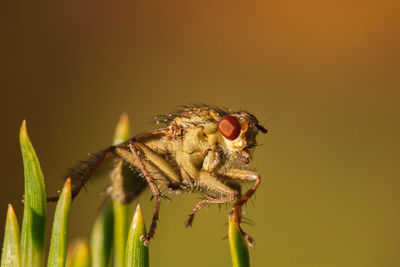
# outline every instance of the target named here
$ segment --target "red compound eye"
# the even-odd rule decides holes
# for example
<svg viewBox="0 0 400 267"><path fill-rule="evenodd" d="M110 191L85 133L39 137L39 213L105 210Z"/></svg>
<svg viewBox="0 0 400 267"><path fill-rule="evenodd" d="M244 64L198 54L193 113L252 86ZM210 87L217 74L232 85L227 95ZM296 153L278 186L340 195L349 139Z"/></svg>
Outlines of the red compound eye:
<svg viewBox="0 0 400 267"><path fill-rule="evenodd" d="M220 120L218 124L218 128L222 135L226 138L230 140L234 140L235 139L239 136L241 129L241 127L238 121L235 117L231 116L225 116L220 119Z"/></svg>

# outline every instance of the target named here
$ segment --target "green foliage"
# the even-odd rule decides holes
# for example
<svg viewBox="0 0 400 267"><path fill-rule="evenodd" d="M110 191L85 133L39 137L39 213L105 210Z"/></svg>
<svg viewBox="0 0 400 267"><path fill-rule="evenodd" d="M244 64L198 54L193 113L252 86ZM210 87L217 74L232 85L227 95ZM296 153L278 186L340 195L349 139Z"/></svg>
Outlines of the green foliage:
<svg viewBox="0 0 400 267"><path fill-rule="evenodd" d="M120 203L118 200L113 200L114 222L114 237L115 251L114 258L115 256L114 265L116 267L120 267L125 266L125 250L129 227L129 222L130 206L125 204Z"/></svg>
<svg viewBox="0 0 400 267"><path fill-rule="evenodd" d="M141 241L141 236L146 234L146 229L141 210L139 205L138 205L135 212L130 228L127 242L126 247L126 256L125 258L126 266L133 267L149 267L149 252L148 247L144 245L142 239Z"/></svg>
<svg viewBox="0 0 400 267"><path fill-rule="evenodd" d="M113 203L114 221L114 244L115 248L114 261L114 267L121 267L125 266L125 252L126 242L129 230L130 206L126 204L122 203L117 199L114 199L112 205ZM118 144L125 141L129 139L130 135L129 121L128 117L125 113L121 115L120 120L116 128L114 137L113 144ZM113 175L117 175L119 176L114 178L117 179L122 180L122 160L115 166L115 170L113 171Z"/></svg>
<svg viewBox="0 0 400 267"><path fill-rule="evenodd" d="M2 252L1 261L1 267L17 267L21 266L20 255L20 232L18 222L11 204L9 204L8 209L5 229L5 233Z"/></svg>
<svg viewBox="0 0 400 267"><path fill-rule="evenodd" d="M69 214L71 202L71 179L69 178L66 182L58 202L57 205L54 218L52 234L50 248L47 265L49 267L57 267L55 266L63 267L65 264L67 245L67 230Z"/></svg>
<svg viewBox="0 0 400 267"><path fill-rule="evenodd" d="M123 142L129 139L130 137L130 132L129 119L127 114L125 113L123 113L120 117L120 119L117 125L115 130L113 144L118 144Z"/></svg>
<svg viewBox="0 0 400 267"><path fill-rule="evenodd" d="M25 182L24 211L21 234L21 258L22 266L43 266L44 262L45 248L46 218L46 195L43 175L35 152L27 133L25 120L23 122L20 131L20 144L23 158Z"/></svg>
<svg viewBox="0 0 400 267"><path fill-rule="evenodd" d="M234 220L233 216L229 215L229 242L233 267L246 267L250 266L250 261L248 247L239 228Z"/></svg>
<svg viewBox="0 0 400 267"><path fill-rule="evenodd" d="M90 259L90 254L88 242L84 240L78 239L71 243L68 247L66 262L66 267L89 267L91 266Z"/></svg>
<svg viewBox="0 0 400 267"><path fill-rule="evenodd" d="M114 218L111 202L107 202L104 208L100 212L96 220L92 231L90 244L91 246L91 259L93 266L100 267L105 266L109 266L111 261L111 256L113 240Z"/></svg>

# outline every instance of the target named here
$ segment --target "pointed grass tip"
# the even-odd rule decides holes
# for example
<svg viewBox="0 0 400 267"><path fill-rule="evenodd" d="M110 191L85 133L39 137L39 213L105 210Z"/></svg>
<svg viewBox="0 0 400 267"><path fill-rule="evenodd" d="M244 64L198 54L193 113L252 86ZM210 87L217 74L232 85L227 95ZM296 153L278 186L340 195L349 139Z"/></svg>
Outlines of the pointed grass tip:
<svg viewBox="0 0 400 267"><path fill-rule="evenodd" d="M68 177L65 183L65 188L69 189L67 190L70 191L71 191L71 179L72 178Z"/></svg>
<svg viewBox="0 0 400 267"><path fill-rule="evenodd" d="M114 139L114 144L118 144L123 142L129 139L130 132L129 119L127 113L122 113L120 116L120 118L115 130Z"/></svg>
<svg viewBox="0 0 400 267"><path fill-rule="evenodd" d="M134 214L129 231L128 237L126 245L125 258L125 262L126 266L133 267L133 266L148 267L149 265L149 248L142 239L146 233L146 229L141 210L140 205L138 205Z"/></svg>
<svg viewBox="0 0 400 267"><path fill-rule="evenodd" d="M25 118L22 122L20 129L21 134L22 133L26 133L27 131L26 121Z"/></svg>
<svg viewBox="0 0 400 267"><path fill-rule="evenodd" d="M144 223L141 209L140 204L138 204L135 211L132 223L132 229L136 229L138 227L143 225Z"/></svg>
<svg viewBox="0 0 400 267"><path fill-rule="evenodd" d="M10 213L14 213L14 210L11 203L8 204L8 208L7 212Z"/></svg>

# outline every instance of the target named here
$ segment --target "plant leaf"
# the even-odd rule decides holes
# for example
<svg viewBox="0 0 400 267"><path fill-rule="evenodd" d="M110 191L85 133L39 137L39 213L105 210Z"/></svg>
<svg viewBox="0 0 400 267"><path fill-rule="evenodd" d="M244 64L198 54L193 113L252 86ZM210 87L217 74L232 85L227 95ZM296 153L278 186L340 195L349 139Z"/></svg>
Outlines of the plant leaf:
<svg viewBox="0 0 400 267"><path fill-rule="evenodd" d="M20 231L17 219L11 204L9 204L8 209L5 228L3 245L2 252L1 263L0 267L17 267L21 266L20 255Z"/></svg>
<svg viewBox="0 0 400 267"><path fill-rule="evenodd" d="M90 267L90 261L89 248L88 243L84 240L77 240L68 246L67 256L66 263L65 267Z"/></svg>
<svg viewBox="0 0 400 267"><path fill-rule="evenodd" d="M97 267L108 266L110 265L111 256L113 241L114 217L113 215L112 202L108 201L105 206L101 211L97 218L93 227L91 238L91 253L92 265Z"/></svg>
<svg viewBox="0 0 400 267"><path fill-rule="evenodd" d="M114 139L113 143L116 144L122 143L130 138L130 133L129 118L127 114L126 113L122 113L124 114L121 114L120 119L117 125L115 130Z"/></svg>
<svg viewBox="0 0 400 267"><path fill-rule="evenodd" d="M58 266L62 267L65 265L67 245L67 230L69 214L71 202L71 180L72 179L68 178L63 189L57 204L53 223L53 227L50 248L47 264L48 267Z"/></svg>
<svg viewBox="0 0 400 267"><path fill-rule="evenodd" d="M231 254L232 264L233 267L246 267L250 266L250 261L248 247L239 228L234 220L233 216L229 215L229 242Z"/></svg>
<svg viewBox="0 0 400 267"><path fill-rule="evenodd" d="M144 246L143 242L144 241L140 240L141 236L146 234L146 229L141 210L139 205L138 205L135 212L130 228L126 248L126 256L125 258L126 266L143 267L149 267L149 252L148 247Z"/></svg>
<svg viewBox="0 0 400 267"><path fill-rule="evenodd" d="M129 225L130 209L129 205L121 203L120 199L113 199L114 223L114 240L115 244L114 261L114 266L119 267L125 266L124 262L125 258L125 250L127 237L129 229ZM127 114L123 113L121 116L116 128L113 143L115 145L125 141L129 139L130 133L129 120ZM123 185L123 181L124 177L121 175L123 164L122 166L122 161L118 162L118 163L113 171L113 186L115 187L117 183Z"/></svg>
<svg viewBox="0 0 400 267"><path fill-rule="evenodd" d="M114 233L115 251L115 255L114 266L119 267L125 266L124 262L125 258L125 252L126 242L128 234L129 228L129 219L130 209L129 205L123 204L118 200L113 200L114 220Z"/></svg>
<svg viewBox="0 0 400 267"><path fill-rule="evenodd" d="M28 136L26 128L26 122L23 121L20 131L20 144L23 158L25 182L25 188L24 211L21 235L21 258L22 266L43 266L44 261L45 247L46 215L46 195L43 175L36 154Z"/></svg>

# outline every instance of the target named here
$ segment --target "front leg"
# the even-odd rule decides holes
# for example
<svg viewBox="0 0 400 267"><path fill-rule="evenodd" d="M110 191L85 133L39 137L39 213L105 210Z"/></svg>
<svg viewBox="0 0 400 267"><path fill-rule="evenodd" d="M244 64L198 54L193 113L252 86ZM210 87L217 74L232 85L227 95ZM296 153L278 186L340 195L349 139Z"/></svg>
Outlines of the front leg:
<svg viewBox="0 0 400 267"><path fill-rule="evenodd" d="M191 212L188 219L185 223L185 227L191 227L195 214L203 207L208 204L219 203L226 203L238 198L240 194L234 189L220 181L217 176L213 171L222 163L221 161L222 157L221 157L219 152L210 150L207 154L203 161L202 169L196 173L196 187L200 189L203 192L209 195L209 196L199 202ZM193 163L191 169L194 169Z"/></svg>
<svg viewBox="0 0 400 267"><path fill-rule="evenodd" d="M215 175L204 170L199 172L197 183L197 187L201 188L203 192L205 192L211 195L218 195L216 196L210 196L206 198L199 202L191 212L188 219L185 223L186 228L191 226L195 215L199 210L207 204L218 203L226 203L238 198L240 194L232 188L219 181Z"/></svg>
<svg viewBox="0 0 400 267"><path fill-rule="evenodd" d="M239 224L240 222L241 212L241 208L251 197L254 193L258 187L261 181L261 177L258 173L246 170L236 169L228 169L226 170L220 171L218 172L219 174L231 179L242 180L246 180L255 181L252 187L243 195L238 199L234 205L234 211L237 215L236 219Z"/></svg>
<svg viewBox="0 0 400 267"><path fill-rule="evenodd" d="M256 190L261 182L261 178L259 174L251 171L246 170L234 169L228 169L220 172L220 174L232 179L244 180L248 180L255 181L252 187L243 195L239 198L233 206L233 213L234 219L240 230L250 246L252 246L252 238L241 229L240 225L242 214L242 206L249 200Z"/></svg>

